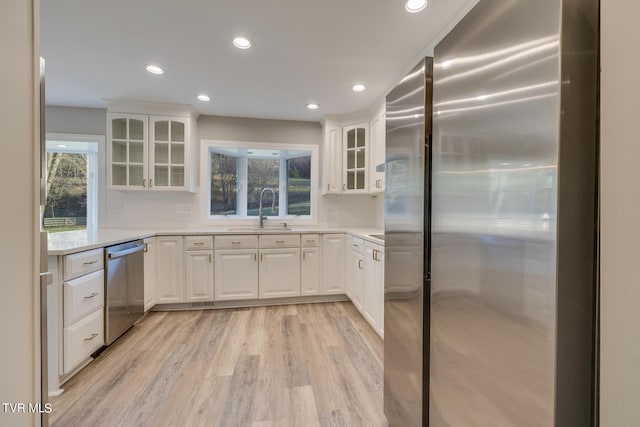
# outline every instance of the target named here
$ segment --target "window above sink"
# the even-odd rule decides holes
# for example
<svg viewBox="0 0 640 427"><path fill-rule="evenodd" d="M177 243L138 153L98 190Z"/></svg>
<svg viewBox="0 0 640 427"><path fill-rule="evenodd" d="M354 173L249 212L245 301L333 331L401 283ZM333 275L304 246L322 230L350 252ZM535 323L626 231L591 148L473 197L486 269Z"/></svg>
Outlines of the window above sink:
<svg viewBox="0 0 640 427"><path fill-rule="evenodd" d="M202 140L201 161L202 204L205 216L205 222L214 223L253 224L259 217L260 199L262 195L262 213L268 222L269 228L278 221L302 224L309 224L317 222L318 145L257 143Z"/></svg>

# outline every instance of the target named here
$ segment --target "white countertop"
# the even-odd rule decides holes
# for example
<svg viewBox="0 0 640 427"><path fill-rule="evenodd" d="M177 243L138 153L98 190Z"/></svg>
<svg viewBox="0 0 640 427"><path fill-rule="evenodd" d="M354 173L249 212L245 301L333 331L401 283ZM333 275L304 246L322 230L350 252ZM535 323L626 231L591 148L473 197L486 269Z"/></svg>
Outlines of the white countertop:
<svg viewBox="0 0 640 427"><path fill-rule="evenodd" d="M383 246L385 241L372 237L371 234L384 234L384 230L375 228L339 227L312 227L306 226L296 227L286 230L279 228L251 229L247 227L237 227L213 227L183 228L152 230L130 229L109 229L85 230L50 233L48 240L48 249L49 255L66 255L92 249L109 246L129 241L163 235L205 235L228 234L265 234L288 233L318 233L322 234L333 233L347 233Z"/></svg>
<svg viewBox="0 0 640 427"><path fill-rule="evenodd" d="M49 255L64 255L97 248L109 246L116 244L148 237L156 235L154 230L133 230L111 229L100 229L98 230L83 230L49 233L48 238L48 251Z"/></svg>

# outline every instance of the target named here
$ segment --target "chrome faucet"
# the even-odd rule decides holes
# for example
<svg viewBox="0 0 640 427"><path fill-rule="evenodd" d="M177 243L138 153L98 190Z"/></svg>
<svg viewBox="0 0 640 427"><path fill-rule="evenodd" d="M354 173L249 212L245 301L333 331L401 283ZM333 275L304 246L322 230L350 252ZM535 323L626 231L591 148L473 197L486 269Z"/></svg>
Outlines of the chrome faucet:
<svg viewBox="0 0 640 427"><path fill-rule="evenodd" d="M272 214L275 208L275 194L274 190L268 187L266 187L261 191L259 201L259 227L262 228L264 227L264 223L267 219L263 214L263 197L264 193L268 190L272 193Z"/></svg>

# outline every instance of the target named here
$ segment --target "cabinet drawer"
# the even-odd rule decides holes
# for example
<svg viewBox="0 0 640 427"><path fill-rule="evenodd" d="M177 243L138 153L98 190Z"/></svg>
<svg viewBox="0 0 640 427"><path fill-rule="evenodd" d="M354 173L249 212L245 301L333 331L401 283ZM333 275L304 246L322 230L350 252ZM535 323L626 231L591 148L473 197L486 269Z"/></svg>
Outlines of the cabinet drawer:
<svg viewBox="0 0 640 427"><path fill-rule="evenodd" d="M220 236L216 236L214 243L215 243L215 249L242 249L251 248L253 249L258 248L258 235L222 235Z"/></svg>
<svg viewBox="0 0 640 427"><path fill-rule="evenodd" d="M364 254L364 244L363 239L355 237L352 236L351 239L346 240L348 245L352 251L356 252L362 255Z"/></svg>
<svg viewBox="0 0 640 427"><path fill-rule="evenodd" d="M103 269L104 259L104 252L103 248L93 250L64 256L64 281L89 273Z"/></svg>
<svg viewBox="0 0 640 427"><path fill-rule="evenodd" d="M300 247L300 234L287 234L285 235L261 235L259 239L260 244L260 248L277 248L296 247Z"/></svg>
<svg viewBox="0 0 640 427"><path fill-rule="evenodd" d="M103 323L103 310L101 309L86 318L64 329L64 372L68 373L76 367L104 344Z"/></svg>
<svg viewBox="0 0 640 427"><path fill-rule="evenodd" d="M303 248L310 247L319 247L320 245L320 240L321 238L319 234L305 234L301 235L301 245Z"/></svg>
<svg viewBox="0 0 640 427"><path fill-rule="evenodd" d="M190 250L213 250L213 236L185 236L185 250L189 251Z"/></svg>
<svg viewBox="0 0 640 427"><path fill-rule="evenodd" d="M66 282L64 282L64 323L65 327L69 326L86 316L88 314L104 306L104 270L100 270Z"/></svg>

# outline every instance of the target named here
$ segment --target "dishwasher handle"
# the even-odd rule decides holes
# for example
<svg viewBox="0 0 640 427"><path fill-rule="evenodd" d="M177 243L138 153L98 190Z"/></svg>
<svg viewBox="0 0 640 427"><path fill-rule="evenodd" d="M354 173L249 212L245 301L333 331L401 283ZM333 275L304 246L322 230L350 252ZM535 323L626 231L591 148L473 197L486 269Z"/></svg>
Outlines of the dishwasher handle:
<svg viewBox="0 0 640 427"><path fill-rule="evenodd" d="M119 258L125 256L144 250L145 246L144 245L140 245L133 248L127 249L122 251L110 253L108 254L108 258L111 259Z"/></svg>

